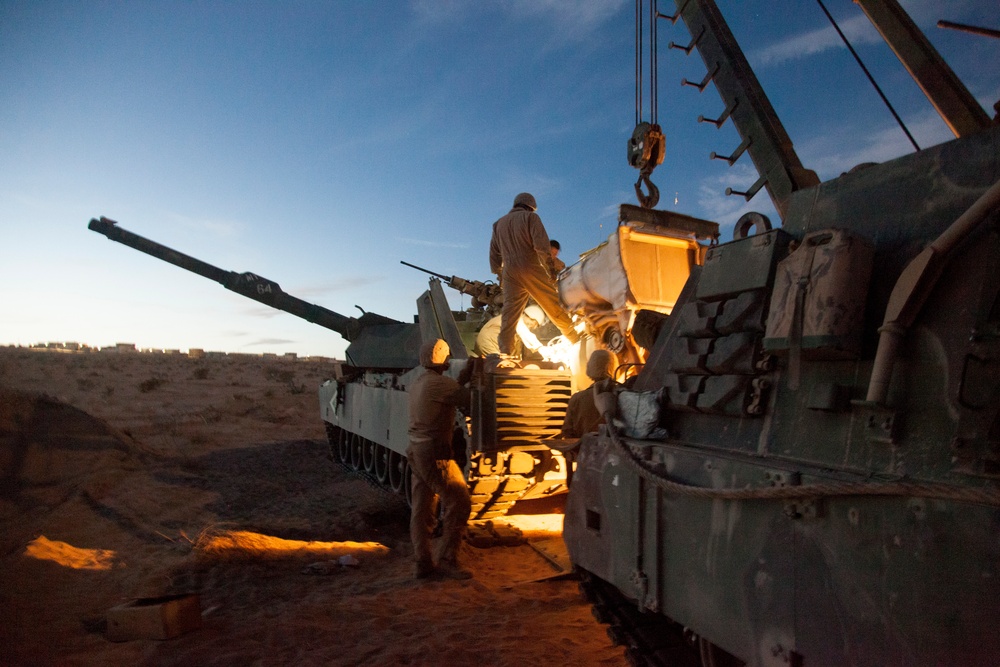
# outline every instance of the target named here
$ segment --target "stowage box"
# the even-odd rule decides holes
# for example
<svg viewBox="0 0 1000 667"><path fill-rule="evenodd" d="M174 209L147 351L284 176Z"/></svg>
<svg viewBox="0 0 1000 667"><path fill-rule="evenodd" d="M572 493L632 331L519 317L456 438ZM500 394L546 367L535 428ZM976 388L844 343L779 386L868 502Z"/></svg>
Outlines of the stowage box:
<svg viewBox="0 0 1000 667"><path fill-rule="evenodd" d="M127 641L137 639L170 639L199 628L202 620L199 595L195 594L181 594L152 598L141 598L114 607L107 612L107 638L111 641Z"/></svg>

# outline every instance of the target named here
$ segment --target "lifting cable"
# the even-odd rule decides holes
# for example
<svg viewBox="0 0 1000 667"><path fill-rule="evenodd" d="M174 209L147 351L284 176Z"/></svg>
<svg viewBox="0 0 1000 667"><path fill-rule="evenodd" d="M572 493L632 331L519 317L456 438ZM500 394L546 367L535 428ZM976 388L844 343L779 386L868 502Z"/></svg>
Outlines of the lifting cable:
<svg viewBox="0 0 1000 667"><path fill-rule="evenodd" d="M641 14L641 10L642 0L635 0L635 38L634 42L635 48L635 123L637 126L641 122L642 102L642 94L643 90L642 81L642 48L643 38Z"/></svg>
<svg viewBox="0 0 1000 667"><path fill-rule="evenodd" d="M865 74L870 82L905 134L916 151L920 152L920 148L896 111L874 79L872 75L859 56L833 17L827 9L822 0L817 0L818 4L833 26L835 30Z"/></svg>
<svg viewBox="0 0 1000 667"><path fill-rule="evenodd" d="M650 175L657 165L662 163L664 155L664 138L657 119L657 79L658 75L657 52L657 30L656 21L659 14L656 7L656 0L649 0L649 87L649 104L650 122L643 122L643 61L644 31L643 27L644 0L635 0L635 117L636 127L628 143L628 160L630 165L640 170L640 175L634 187L640 205L644 208L654 208L659 200L659 191L650 179ZM643 184L649 193L643 192Z"/></svg>

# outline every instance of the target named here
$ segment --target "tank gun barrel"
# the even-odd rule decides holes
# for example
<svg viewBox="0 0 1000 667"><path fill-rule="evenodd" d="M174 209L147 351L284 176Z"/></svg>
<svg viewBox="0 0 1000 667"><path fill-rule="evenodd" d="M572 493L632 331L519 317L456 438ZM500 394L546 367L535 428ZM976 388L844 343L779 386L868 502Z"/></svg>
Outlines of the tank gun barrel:
<svg viewBox="0 0 1000 667"><path fill-rule="evenodd" d="M281 310L338 333L350 342L357 339L363 327L371 324L394 323L398 321L368 312L360 319L346 316L288 294L275 282L249 272L239 273L222 269L121 228L116 221L102 217L89 221L88 228L103 235L112 240L219 283L227 289L276 309Z"/></svg>

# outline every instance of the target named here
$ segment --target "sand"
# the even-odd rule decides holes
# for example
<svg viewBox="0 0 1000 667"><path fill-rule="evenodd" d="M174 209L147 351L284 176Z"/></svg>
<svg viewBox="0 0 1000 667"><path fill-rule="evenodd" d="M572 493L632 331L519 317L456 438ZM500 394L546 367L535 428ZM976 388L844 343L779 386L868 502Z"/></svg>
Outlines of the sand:
<svg viewBox="0 0 1000 667"><path fill-rule="evenodd" d="M315 388L330 374L329 362L248 357L204 358L148 353L72 353L0 347L0 665L383 665L406 664L501 665L624 665L623 648L614 648L572 579L541 555L559 541L560 505L526 507L510 519L530 544L481 548L463 544L461 559L476 575L471 581L420 581L413 579L406 503L330 461ZM134 599L197 592L202 612L202 627L173 639L112 642L106 638L106 614L110 608Z"/></svg>

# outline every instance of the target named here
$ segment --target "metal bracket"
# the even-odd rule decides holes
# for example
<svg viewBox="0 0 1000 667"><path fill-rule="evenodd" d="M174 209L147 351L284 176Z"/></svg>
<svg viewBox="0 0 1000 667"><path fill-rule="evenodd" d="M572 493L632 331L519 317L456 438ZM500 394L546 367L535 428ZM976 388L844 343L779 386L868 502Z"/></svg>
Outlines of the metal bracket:
<svg viewBox="0 0 1000 667"><path fill-rule="evenodd" d="M851 401L852 406L862 409L862 418L869 441L887 444L896 444L897 428L897 412L883 405L867 401Z"/></svg>
<svg viewBox="0 0 1000 667"><path fill-rule="evenodd" d="M789 667L802 667L803 663L803 655L792 649L786 648L778 644L771 648L771 653L773 657L778 659L783 663Z"/></svg>
<svg viewBox="0 0 1000 667"><path fill-rule="evenodd" d="M659 605L655 599L649 599L648 592L648 576L640 570L634 570L631 574L631 582L634 586L637 594L636 598L639 608L657 613Z"/></svg>
<svg viewBox="0 0 1000 667"><path fill-rule="evenodd" d="M735 151L729 156L720 156L714 151L710 153L710 159L716 159L728 161L729 166L733 166L735 163L750 146L752 142L752 138L747 136L741 143Z"/></svg>
<svg viewBox="0 0 1000 667"><path fill-rule="evenodd" d="M769 470L764 471L764 478L770 487L789 487L801 485L801 474L797 471Z"/></svg>
<svg viewBox="0 0 1000 667"><path fill-rule="evenodd" d="M719 128L728 120L732 113L736 108L738 104L738 99L734 99L726 108L722 114L718 119L710 119L700 114L697 120L700 123L710 123Z"/></svg>
<svg viewBox="0 0 1000 667"><path fill-rule="evenodd" d="M685 46L679 45L672 41L668 43L668 48L672 49L676 49L684 51L686 55L690 55L691 51L695 48L705 32L705 28L704 25L698 35L693 39L689 45Z"/></svg>
<svg viewBox="0 0 1000 667"><path fill-rule="evenodd" d="M714 78L720 68L720 64L716 63L713 69L709 72L706 75L700 83L695 83L690 81L685 78L682 78L681 83L682 86L689 86L697 88L701 93Z"/></svg>
<svg viewBox="0 0 1000 667"><path fill-rule="evenodd" d="M766 395L767 391L770 387L771 383L767 378L760 377L752 380L751 384L750 399L745 411L751 415L759 415L764 412Z"/></svg>
<svg viewBox="0 0 1000 667"><path fill-rule="evenodd" d="M760 189L764 186L767 181L767 176L762 176L745 192L735 190L730 187L726 188L725 192L726 196L735 195L743 196L747 202L754 197Z"/></svg>
<svg viewBox="0 0 1000 667"><path fill-rule="evenodd" d="M784 506L784 513L788 518L796 520L814 520L820 518L822 514L821 507L819 499L800 499L786 502Z"/></svg>
<svg viewBox="0 0 1000 667"><path fill-rule="evenodd" d="M669 20L671 24L675 24L688 4L689 0L685 0L685 1L678 9L676 13L672 15L668 15L661 13L658 10L655 17Z"/></svg>

